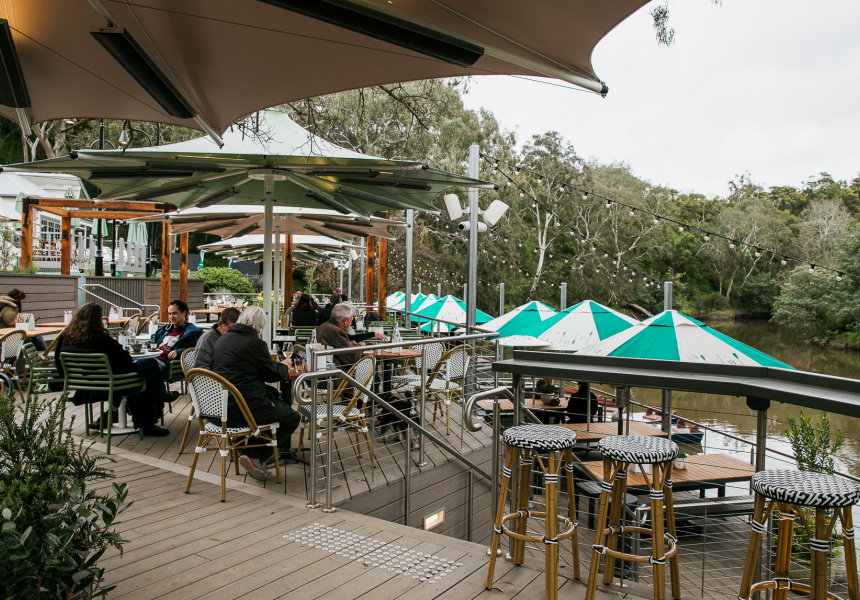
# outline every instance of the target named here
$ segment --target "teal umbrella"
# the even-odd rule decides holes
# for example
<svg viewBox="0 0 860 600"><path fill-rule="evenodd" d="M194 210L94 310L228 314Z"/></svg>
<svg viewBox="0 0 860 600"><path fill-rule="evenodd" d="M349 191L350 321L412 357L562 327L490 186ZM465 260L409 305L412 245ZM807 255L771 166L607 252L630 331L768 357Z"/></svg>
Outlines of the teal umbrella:
<svg viewBox="0 0 860 600"><path fill-rule="evenodd" d="M452 296L448 295L427 306L426 306L415 312L417 316L429 317L464 325L466 324L466 305L463 301ZM479 310L476 310L476 324L485 323L493 319L491 316Z"/></svg>
<svg viewBox="0 0 860 600"><path fill-rule="evenodd" d="M145 223L130 222L128 225L128 230L126 242L131 244L132 242L146 245L148 242L148 233Z"/></svg>
<svg viewBox="0 0 860 600"><path fill-rule="evenodd" d="M639 321L591 300L585 300L549 318L517 332L518 334L530 336L549 342L548 350L577 351L629 328Z"/></svg>
<svg viewBox="0 0 860 600"><path fill-rule="evenodd" d="M508 341L517 346L528 344L534 346L543 346L549 344L541 344L537 339L527 335L522 335L522 332L541 325L556 315L557 311L553 308L537 301L533 301L517 307L503 315L481 325L482 329L499 332L499 342L503 345L508 345Z"/></svg>
<svg viewBox="0 0 860 600"><path fill-rule="evenodd" d="M793 367L713 329L701 322L674 310L668 310L653 316L621 332L581 350L578 354L585 355L622 357L738 365L776 367L789 369Z"/></svg>

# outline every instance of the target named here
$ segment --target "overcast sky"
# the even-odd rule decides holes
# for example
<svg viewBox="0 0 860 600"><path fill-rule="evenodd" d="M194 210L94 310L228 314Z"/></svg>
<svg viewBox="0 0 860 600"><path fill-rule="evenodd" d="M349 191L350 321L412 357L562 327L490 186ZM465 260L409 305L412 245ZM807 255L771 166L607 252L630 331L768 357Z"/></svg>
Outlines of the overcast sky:
<svg viewBox="0 0 860 600"><path fill-rule="evenodd" d="M719 7L706 0L670 1L670 24L676 31L674 46L667 48L656 45L648 5L620 25L598 45L593 56L594 71L610 88L607 97L509 77L475 77L465 101L469 108L483 107L493 112L504 128L516 131L519 144L538 133L557 130L572 143L580 156L605 163L625 161L637 176L654 183L713 196L727 194L727 182L745 171L761 185L799 185L824 170L837 179L851 179L860 173L856 149L860 110L860 1L726 0Z"/></svg>

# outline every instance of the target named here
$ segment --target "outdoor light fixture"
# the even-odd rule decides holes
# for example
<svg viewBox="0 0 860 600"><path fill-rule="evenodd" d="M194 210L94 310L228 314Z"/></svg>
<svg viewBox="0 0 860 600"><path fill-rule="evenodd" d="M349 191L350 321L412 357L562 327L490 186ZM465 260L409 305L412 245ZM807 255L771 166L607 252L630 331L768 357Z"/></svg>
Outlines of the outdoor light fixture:
<svg viewBox="0 0 860 600"><path fill-rule="evenodd" d="M11 33L11 29L6 19L0 19L0 67L2 67L2 76L0 76L0 104L16 108L29 108L31 104L23 73Z"/></svg>
<svg viewBox="0 0 860 600"><path fill-rule="evenodd" d="M118 143L122 146L127 146L130 138L128 129L124 128L122 131L118 140Z"/></svg>
<svg viewBox="0 0 860 600"><path fill-rule="evenodd" d="M508 209L508 205L500 200L494 200L487 209L483 211L482 220L490 227L494 227Z"/></svg>
<svg viewBox="0 0 860 600"><path fill-rule="evenodd" d="M220 191L206 197L194 205L198 208L206 208L233 196L239 193L239 189L232 187L225 190Z"/></svg>
<svg viewBox="0 0 860 600"><path fill-rule="evenodd" d="M90 33L105 49L141 86L157 103L173 117L184 119L195 118L195 112L170 81L155 65L133 38L124 29L111 27L104 27Z"/></svg>
<svg viewBox="0 0 860 600"><path fill-rule="evenodd" d="M463 211L460 205L459 197L455 194L447 194L443 196L443 201L450 220L453 221L459 220L463 215Z"/></svg>
<svg viewBox="0 0 860 600"><path fill-rule="evenodd" d="M75 118L65 118L64 120L64 124L69 125L73 125L77 123L77 119Z"/></svg>
<svg viewBox="0 0 860 600"><path fill-rule="evenodd" d="M265 3L280 8L291 11L364 35L396 45L462 67L471 67L484 53L484 48L469 42L387 13L373 9L368 6L343 0L259 0Z"/></svg>

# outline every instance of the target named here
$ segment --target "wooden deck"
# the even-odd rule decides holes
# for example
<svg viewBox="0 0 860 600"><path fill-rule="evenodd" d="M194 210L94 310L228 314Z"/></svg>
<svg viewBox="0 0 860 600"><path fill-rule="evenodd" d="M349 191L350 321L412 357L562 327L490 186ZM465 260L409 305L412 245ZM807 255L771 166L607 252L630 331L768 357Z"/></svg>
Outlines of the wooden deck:
<svg viewBox="0 0 860 600"><path fill-rule="evenodd" d="M128 541L122 556L112 550L100 562L106 569L106 585L118 585L110 597L126 599L283 598L322 598L387 600L396 598L425 599L517 598L523 600L545 598L542 561L529 561L519 568L501 558L497 562L495 583L491 592L484 589L487 567L486 547L344 511L327 514L306 509L302 500L234 480L229 481L228 502L219 502L218 477L202 473L191 494L183 493L187 470L184 466L117 448L113 455L116 480L128 483L133 504L121 517L116 527ZM563 575L558 578L561 594L574 600L584 598L585 586ZM631 588L598 593L600 600L617 600L630 596ZM639 586L642 597L651 597L647 587ZM92 448L104 450L99 442Z"/></svg>

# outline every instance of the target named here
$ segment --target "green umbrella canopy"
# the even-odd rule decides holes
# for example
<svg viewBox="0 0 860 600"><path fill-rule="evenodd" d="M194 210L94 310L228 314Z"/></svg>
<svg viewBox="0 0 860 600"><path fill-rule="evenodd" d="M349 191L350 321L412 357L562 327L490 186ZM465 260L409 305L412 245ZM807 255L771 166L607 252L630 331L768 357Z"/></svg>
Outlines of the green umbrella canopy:
<svg viewBox="0 0 860 600"><path fill-rule="evenodd" d="M545 348L551 350L576 351L596 342L607 338L630 327L639 321L591 300L585 300L543 321L517 332L522 335L534 336L551 344Z"/></svg>
<svg viewBox="0 0 860 600"><path fill-rule="evenodd" d="M465 325L466 321L466 304L462 301L452 296L448 295L414 313L419 316L429 317L460 324ZM493 318L480 310L476 310L476 323L486 323Z"/></svg>
<svg viewBox="0 0 860 600"><path fill-rule="evenodd" d="M431 168L419 162L388 160L347 150L313 135L295 123L283 112L270 109L260 112L260 122L255 132L235 127L224 134L224 146L220 148L210 137L202 137L170 145L124 150L78 150L65 157L7 166L3 172L50 171L74 174L100 187L99 199L163 202L182 208L190 206L210 206L218 203L258 205L264 197L267 179L273 179L272 196L276 203L300 207L326 208L367 216L376 211L410 209L437 211L431 200L452 186L495 189L493 184Z"/></svg>
<svg viewBox="0 0 860 600"><path fill-rule="evenodd" d="M790 365L784 363L709 327L703 323L676 311L670 310L657 314L628 329L581 350L578 354L600 356L607 356L709 363L775 367L793 369Z"/></svg>
<svg viewBox="0 0 860 600"><path fill-rule="evenodd" d="M520 306L497 318L482 324L482 329L497 331L501 337L519 335L524 331L543 323L558 313L555 309L537 301L533 301Z"/></svg>
<svg viewBox="0 0 860 600"><path fill-rule="evenodd" d="M126 242L131 243L148 244L148 235L146 223L135 223L133 222L128 224L128 233Z"/></svg>

